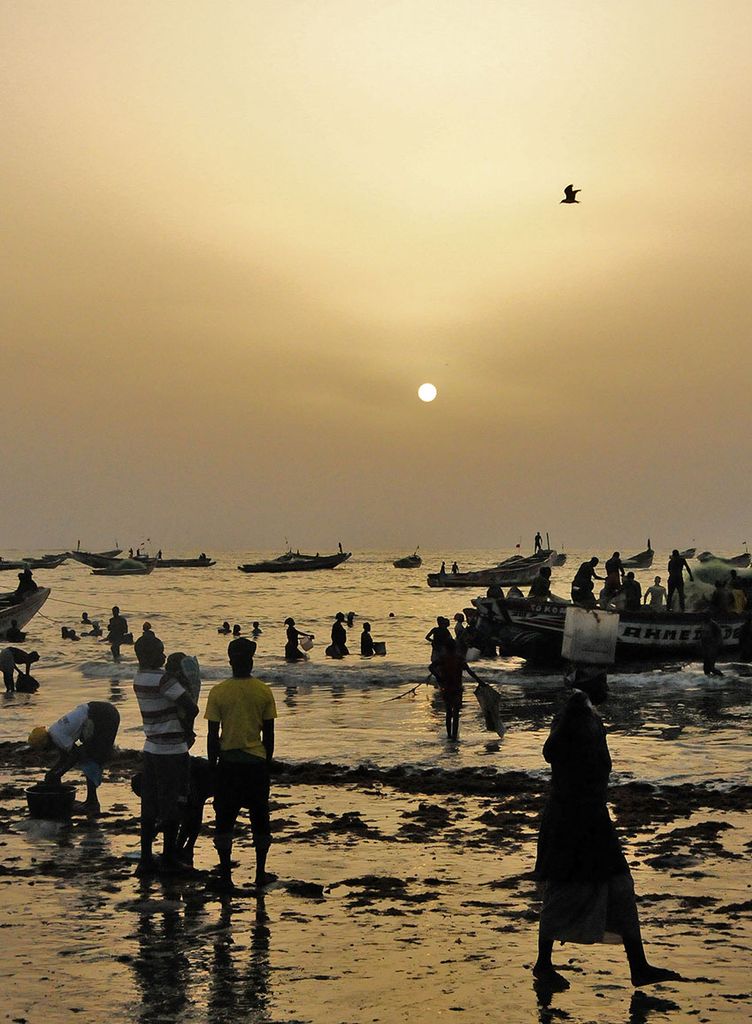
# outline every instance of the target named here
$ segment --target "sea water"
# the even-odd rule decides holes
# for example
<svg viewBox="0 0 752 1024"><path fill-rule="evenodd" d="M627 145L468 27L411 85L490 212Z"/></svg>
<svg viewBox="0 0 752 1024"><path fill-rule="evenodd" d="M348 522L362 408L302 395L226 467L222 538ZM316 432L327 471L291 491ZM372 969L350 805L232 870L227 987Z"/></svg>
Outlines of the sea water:
<svg viewBox="0 0 752 1024"><path fill-rule="evenodd" d="M198 657L204 678L201 707L211 683L227 677L227 638L216 631L224 620L239 624L247 636L255 619L261 626L254 672L272 686L278 709L276 756L283 760L454 769L481 766L493 771L545 772L541 750L553 716L565 695L560 672L532 670L519 659L486 659L472 664L475 673L501 691L507 730L503 739L486 730L468 678L459 744L446 742L443 708L427 678L430 648L424 637L439 615L451 616L469 606L476 589L429 589L425 574L457 559L461 571L492 566L515 550L423 551L423 566L416 570L394 569L392 561L407 552L355 552L350 560L334 570L280 574L243 574L237 565L269 556L268 552L211 552L218 564L203 569L158 569L145 577L100 577L72 559L55 570L35 572L38 583L53 590L42 610L28 625L24 648L38 650L42 659L33 672L41 685L37 694L5 697L0 708L0 741L24 740L33 725L49 723L82 701L113 700L122 715L118 746L138 749L142 741L138 708L131 685L136 665L133 647L122 647L122 662L113 664L107 642L86 636L77 643L61 639L61 625L80 629L83 610L105 628L113 605L118 604L136 638L148 620L169 653L180 650ZM698 662L617 671L610 676L611 697L602 710L608 729L615 779L724 785L748 782L751 680L741 668L725 668L723 678L706 679ZM308 661L290 666L284 661L285 617L317 637ZM335 662L324 655L336 612L356 612L355 626L347 632L351 657ZM552 590L565 597L576 568L591 552L569 553L567 564L552 571ZM371 622L373 638L387 643L387 657L361 658L359 639L363 621ZM660 552L650 569L635 571L644 591L656 574L665 577L668 552ZM205 753L205 722L198 718L195 753ZM16 576L9 572L0 577L0 587L11 588ZM195 557L196 552L169 552L169 557Z"/></svg>

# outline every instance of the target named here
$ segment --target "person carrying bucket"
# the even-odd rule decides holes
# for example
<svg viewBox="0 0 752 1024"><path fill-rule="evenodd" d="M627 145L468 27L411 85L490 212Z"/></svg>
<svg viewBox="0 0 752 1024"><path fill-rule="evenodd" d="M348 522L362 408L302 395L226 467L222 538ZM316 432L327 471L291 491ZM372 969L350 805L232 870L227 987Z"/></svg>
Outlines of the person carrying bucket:
<svg viewBox="0 0 752 1024"><path fill-rule="evenodd" d="M78 706L48 727L39 726L33 729L27 739L32 750L41 751L55 749L59 758L45 776L45 783L59 783L65 773L76 765L80 767L86 779L87 791L86 800L73 808L93 817L99 815L101 810L97 790L102 781L103 767L111 758L120 722L119 712L112 703L101 701L92 701Z"/></svg>

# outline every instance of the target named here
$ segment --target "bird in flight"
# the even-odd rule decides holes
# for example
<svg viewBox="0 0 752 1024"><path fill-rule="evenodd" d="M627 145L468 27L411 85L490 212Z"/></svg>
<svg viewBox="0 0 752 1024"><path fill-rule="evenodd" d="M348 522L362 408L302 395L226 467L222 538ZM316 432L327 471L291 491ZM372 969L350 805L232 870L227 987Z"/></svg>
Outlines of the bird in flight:
<svg viewBox="0 0 752 1024"><path fill-rule="evenodd" d="M569 184L564 190L565 198L559 202L564 204L579 203L579 200L576 199L576 194L582 189L574 189L572 184Z"/></svg>

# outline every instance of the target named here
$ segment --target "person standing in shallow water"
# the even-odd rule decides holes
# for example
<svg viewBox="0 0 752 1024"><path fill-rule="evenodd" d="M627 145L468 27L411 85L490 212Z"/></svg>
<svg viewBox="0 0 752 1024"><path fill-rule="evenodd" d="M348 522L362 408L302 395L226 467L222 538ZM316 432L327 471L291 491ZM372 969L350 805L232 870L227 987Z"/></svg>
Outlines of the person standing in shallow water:
<svg viewBox="0 0 752 1024"><path fill-rule="evenodd" d="M338 659L349 655L349 650L347 646L347 633L343 624L345 620L345 616L343 612L338 612L335 617L335 621L331 630L331 643L326 649L325 654L330 657Z"/></svg>
<svg viewBox="0 0 752 1024"><path fill-rule="evenodd" d="M446 730L448 739L454 741L458 740L460 717L463 699L463 672L467 672L475 681L481 684L480 680L469 667L455 641L450 638L445 644L436 658L429 667L429 671L436 678L446 710Z"/></svg>
<svg viewBox="0 0 752 1024"><path fill-rule="evenodd" d="M634 987L682 978L676 972L650 965L644 952L632 878L607 807L607 788L612 765L602 721L595 708L608 697L607 679L604 673L580 667L572 680L573 692L554 722L542 753L551 766L551 792L541 820L535 874L544 887L539 927L538 956L532 972L538 983L551 991L569 988L569 982L553 967L552 954L554 941L591 944L605 942L612 934L623 943Z"/></svg>
<svg viewBox="0 0 752 1024"><path fill-rule="evenodd" d="M107 640L109 641L112 655L115 662L120 661L120 648L128 633L128 626L126 618L120 614L120 610L118 606L112 607L112 616L108 624L108 633Z"/></svg>
<svg viewBox="0 0 752 1024"><path fill-rule="evenodd" d="M284 652L285 659L289 662L293 662L303 660L307 660L307 656L298 646L301 637L310 639L314 638L312 634L305 633L300 631L296 628L295 621L292 617L288 617L284 622L286 629L286 642Z"/></svg>

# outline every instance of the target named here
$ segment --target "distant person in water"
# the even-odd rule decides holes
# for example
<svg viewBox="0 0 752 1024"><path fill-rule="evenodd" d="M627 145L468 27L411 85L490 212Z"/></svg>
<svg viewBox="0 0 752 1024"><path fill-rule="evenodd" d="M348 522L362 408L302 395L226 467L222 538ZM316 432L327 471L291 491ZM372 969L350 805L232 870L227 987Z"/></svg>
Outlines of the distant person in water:
<svg viewBox="0 0 752 1024"><path fill-rule="evenodd" d="M346 618L346 623L348 628L352 628L354 625L354 619L357 614L353 611L348 611Z"/></svg>
<svg viewBox="0 0 752 1024"><path fill-rule="evenodd" d="M660 611L664 609L666 602L666 590L661 584L661 577L657 575L654 579L654 585L646 589L644 597L644 604L648 605L651 611Z"/></svg>
<svg viewBox="0 0 752 1024"><path fill-rule="evenodd" d="M232 635L237 638L241 636L241 626L238 624L234 624L232 630Z"/></svg>
<svg viewBox="0 0 752 1024"><path fill-rule="evenodd" d="M39 661L40 657L37 651L27 652L14 646L10 646L0 650L0 668L4 681L6 694L16 692L16 673L18 673L19 691L23 692L21 685L23 677L31 678L30 673L31 665ZM24 673L19 666L25 666Z"/></svg>
<svg viewBox="0 0 752 1024"><path fill-rule="evenodd" d="M599 559L594 555L589 561L582 563L576 573L571 585L571 595L573 603L582 607L592 608L595 604L593 593L594 588L593 579L603 580L605 578L597 575L595 568L599 563Z"/></svg>
<svg viewBox="0 0 752 1024"><path fill-rule="evenodd" d="M683 574L685 569L692 582L694 578L686 560L677 549L674 549L668 562L668 580L667 603L668 610L672 611L674 594L678 594L680 610L685 612L685 599Z"/></svg>
<svg viewBox="0 0 752 1024"><path fill-rule="evenodd" d="M624 578L622 589L624 597L624 609L627 611L639 611L641 606L642 593L640 584L635 577L634 572L629 571Z"/></svg>
<svg viewBox="0 0 752 1024"><path fill-rule="evenodd" d="M10 626L5 635L6 639L12 643L19 643L24 641L27 634L19 629L17 620L13 619Z"/></svg>
<svg viewBox="0 0 752 1024"><path fill-rule="evenodd" d="M254 621L252 624L252 636L256 637L260 636L263 632L258 621Z"/></svg>
<svg viewBox="0 0 752 1024"><path fill-rule="evenodd" d="M85 800L77 809L95 817L101 812L97 791L102 781L103 767L111 758L120 722L119 712L113 704L103 701L93 701L79 705L48 727L35 727L27 739L31 748L39 751L55 749L58 755L57 760L44 777L47 783L59 783L64 775L77 764L86 778L87 795Z"/></svg>
<svg viewBox="0 0 752 1024"><path fill-rule="evenodd" d="M425 640L430 643L432 648L431 659L431 663L436 661L445 647L454 643L449 628L450 624L449 620L442 616L437 616L437 626L432 627L426 635Z"/></svg>
<svg viewBox="0 0 752 1024"><path fill-rule="evenodd" d="M536 532L534 540L534 553L536 554L542 550L542 537L540 532Z"/></svg>
<svg viewBox="0 0 752 1024"><path fill-rule="evenodd" d="M69 627L61 627L61 638L73 641L80 641L81 638L77 635L75 629Z"/></svg>
<svg viewBox="0 0 752 1024"><path fill-rule="evenodd" d="M306 653L300 649L299 644L301 638L314 639L313 634L306 633L299 631L296 627L295 621L292 617L288 617L284 622L286 629L286 641L284 653L285 660L289 662L294 662L307 659Z"/></svg>
<svg viewBox="0 0 752 1024"><path fill-rule="evenodd" d="M544 603L549 599L551 591L551 568L547 566L543 566L539 571L538 576L532 581L528 595L528 599L537 602Z"/></svg>
<svg viewBox="0 0 752 1024"><path fill-rule="evenodd" d="M112 611L112 616L108 624L108 634L107 639L110 644L113 660L117 663L120 659L120 647L125 641L128 631L128 626L126 618L120 614L120 610L118 606L113 606Z"/></svg>
<svg viewBox="0 0 752 1024"><path fill-rule="evenodd" d="M540 986L549 991L566 990L570 983L553 967L552 952L555 941L592 944L607 941L609 933L620 936L629 964L632 984L637 987L681 978L675 972L650 965L644 952L632 878L608 811L607 798L611 761L602 720L594 708L609 696L606 674L589 669L578 669L572 681L574 689L561 712L556 716L542 754L551 767L551 791L541 819L535 872L544 889L539 928L538 955L532 972Z"/></svg>
<svg viewBox="0 0 752 1024"><path fill-rule="evenodd" d="M712 617L712 613L708 611L705 615L700 631L700 652L703 663L703 671L706 676L722 676L723 674L716 666L717 657L721 654L723 635L721 627Z"/></svg>
<svg viewBox="0 0 752 1024"><path fill-rule="evenodd" d="M450 638L429 667L429 671L436 678L446 710L446 728L447 738L454 741L458 739L460 719L463 697L463 672L466 672L480 684L480 681L467 664L455 641Z"/></svg>
<svg viewBox="0 0 752 1024"><path fill-rule="evenodd" d="M369 657L374 656L374 642L371 633L371 624L368 622L364 622L360 639L360 651L362 656Z"/></svg>
<svg viewBox="0 0 752 1024"><path fill-rule="evenodd" d="M345 616L343 612L338 612L335 617L331 632L331 644L327 647L325 652L327 656L338 659L349 655L349 651L347 647L347 633L343 624L345 621Z"/></svg>
<svg viewBox="0 0 752 1024"><path fill-rule="evenodd" d="M84 611L81 619L82 625L86 625L90 627L89 631L85 635L97 637L102 636L102 630L99 621L90 619L88 613Z"/></svg>
<svg viewBox="0 0 752 1024"><path fill-rule="evenodd" d="M226 635L231 633L231 627L228 621L225 620L222 624L222 626L217 629L218 634Z"/></svg>

